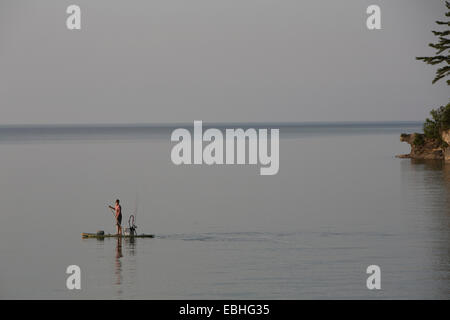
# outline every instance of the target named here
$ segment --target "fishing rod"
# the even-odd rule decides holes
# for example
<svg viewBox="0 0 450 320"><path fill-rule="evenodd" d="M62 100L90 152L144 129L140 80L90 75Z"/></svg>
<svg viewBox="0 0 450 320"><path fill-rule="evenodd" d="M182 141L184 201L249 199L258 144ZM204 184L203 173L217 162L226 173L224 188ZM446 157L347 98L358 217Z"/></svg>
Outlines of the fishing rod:
<svg viewBox="0 0 450 320"><path fill-rule="evenodd" d="M109 205L107 205L105 206L111 210L111 214L112 214L116 223L117 223L117 218L115 214L115 208Z"/></svg>
<svg viewBox="0 0 450 320"><path fill-rule="evenodd" d="M137 221L138 205L139 201L138 203L139 198L138 200L138 194L136 191L135 205L134 218L134 222Z"/></svg>
<svg viewBox="0 0 450 320"><path fill-rule="evenodd" d="M107 209L108 207L110 209L113 216L117 221L117 218L115 214L115 208L109 205L107 205Z"/></svg>

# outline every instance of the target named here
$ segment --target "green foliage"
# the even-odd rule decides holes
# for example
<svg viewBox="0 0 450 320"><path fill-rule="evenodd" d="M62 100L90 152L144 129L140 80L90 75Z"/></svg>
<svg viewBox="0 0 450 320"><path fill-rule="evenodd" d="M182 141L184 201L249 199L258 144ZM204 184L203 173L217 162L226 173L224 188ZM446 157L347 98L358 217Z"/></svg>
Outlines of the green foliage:
<svg viewBox="0 0 450 320"><path fill-rule="evenodd" d="M428 45L436 50L435 55L431 57L416 57L417 60L421 60L430 65L437 65L442 63L445 64L436 70L436 75L432 82L433 84L446 77L450 76L450 21L435 21L439 26L443 26L446 30L438 31L431 31L439 40L435 43L431 43ZM447 143L442 141L441 132L450 128L450 103L445 106L443 106L430 112L432 118L427 118L423 125L424 135L426 138L435 139L439 142L442 147L448 147ZM450 2L445 0L445 4L448 10L445 14L446 17L450 17ZM447 85L450 85L450 80L447 80ZM417 140L418 145L423 142L421 141Z"/></svg>
<svg viewBox="0 0 450 320"><path fill-rule="evenodd" d="M427 118L423 126L424 135L428 138L438 139L440 137L439 132L438 126L436 122Z"/></svg>
<svg viewBox="0 0 450 320"><path fill-rule="evenodd" d="M437 43L431 43L428 45L436 50L435 56L431 57L416 57L417 60L421 60L430 65L435 65L445 63L443 67L437 68L436 75L432 82L433 84L441 79L446 77L450 75L450 40L448 37L450 34L450 21L436 21L437 24L441 26L446 26L448 30L440 31L432 31L435 36L439 39ZM446 1L445 0L445 4L448 10L445 15L446 17L450 17L450 2ZM446 80L447 84L450 85L450 80Z"/></svg>
<svg viewBox="0 0 450 320"><path fill-rule="evenodd" d="M434 139L438 139L442 143L441 136L441 132L450 128L450 103L445 106L441 106L440 108L432 110L430 114L432 118L427 118L423 126L424 133L425 137Z"/></svg>
<svg viewBox="0 0 450 320"><path fill-rule="evenodd" d="M413 143L416 146L423 146L425 143L424 135L420 134L416 134Z"/></svg>

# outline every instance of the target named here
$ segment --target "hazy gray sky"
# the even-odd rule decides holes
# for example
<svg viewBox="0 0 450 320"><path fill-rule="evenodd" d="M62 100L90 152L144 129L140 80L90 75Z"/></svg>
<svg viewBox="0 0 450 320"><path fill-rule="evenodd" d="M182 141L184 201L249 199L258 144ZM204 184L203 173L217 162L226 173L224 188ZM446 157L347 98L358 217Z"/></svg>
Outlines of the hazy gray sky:
<svg viewBox="0 0 450 320"><path fill-rule="evenodd" d="M195 119L207 121L286 121L423 120L431 108L448 103L448 87L444 82L432 85L435 68L415 60L415 56L435 53L426 44L435 40L430 31L437 28L433 21L444 18L445 8L442 0L321 0L157 0L127 1L47 0L39 1L1 0L0 5L0 123L117 123L190 122ZM69 31L66 27L66 7L76 3L82 8L82 31ZM369 31L366 27L366 7L371 4L379 4L382 11L382 30Z"/></svg>

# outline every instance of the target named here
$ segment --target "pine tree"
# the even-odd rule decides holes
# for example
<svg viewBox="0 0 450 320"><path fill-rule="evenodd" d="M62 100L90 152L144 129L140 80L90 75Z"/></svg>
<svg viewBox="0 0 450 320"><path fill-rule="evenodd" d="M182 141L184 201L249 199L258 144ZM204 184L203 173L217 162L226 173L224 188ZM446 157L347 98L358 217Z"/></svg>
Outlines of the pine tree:
<svg viewBox="0 0 450 320"><path fill-rule="evenodd" d="M428 45L436 50L435 56L431 57L416 57L417 60L421 60L431 65L435 65L443 63L447 63L443 67L437 68L436 75L432 82L434 84L439 80L450 75L450 38L449 40L450 32L450 21L435 21L439 25L448 26L448 29L444 31L431 31L440 40L436 43L431 43ZM445 4L448 10L445 15L446 17L450 17L450 2L445 0ZM447 84L450 85L450 80L446 80Z"/></svg>

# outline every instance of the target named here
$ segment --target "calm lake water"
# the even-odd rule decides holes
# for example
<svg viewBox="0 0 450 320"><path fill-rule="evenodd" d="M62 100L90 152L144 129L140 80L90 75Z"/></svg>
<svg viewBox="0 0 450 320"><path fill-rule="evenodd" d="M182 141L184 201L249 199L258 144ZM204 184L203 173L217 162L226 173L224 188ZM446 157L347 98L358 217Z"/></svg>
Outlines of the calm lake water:
<svg viewBox="0 0 450 320"><path fill-rule="evenodd" d="M409 146L399 141L399 133L421 131L417 123L386 123L332 124L283 125L280 130L280 172L274 176L260 176L258 166L175 166L171 161L170 126L108 126L0 127L0 298L61 299L217 299L314 299L354 298L371 299L450 298L450 166L437 162L416 162L406 159L395 159L394 154L409 153ZM81 239L80 233L101 230L114 233L113 218L105 206L117 198L123 202L124 223L137 206L137 231L156 234L156 239L116 240ZM66 267L73 264L81 266L82 290L66 290ZM366 267L373 264L380 265L382 290L369 291L366 287Z"/></svg>

